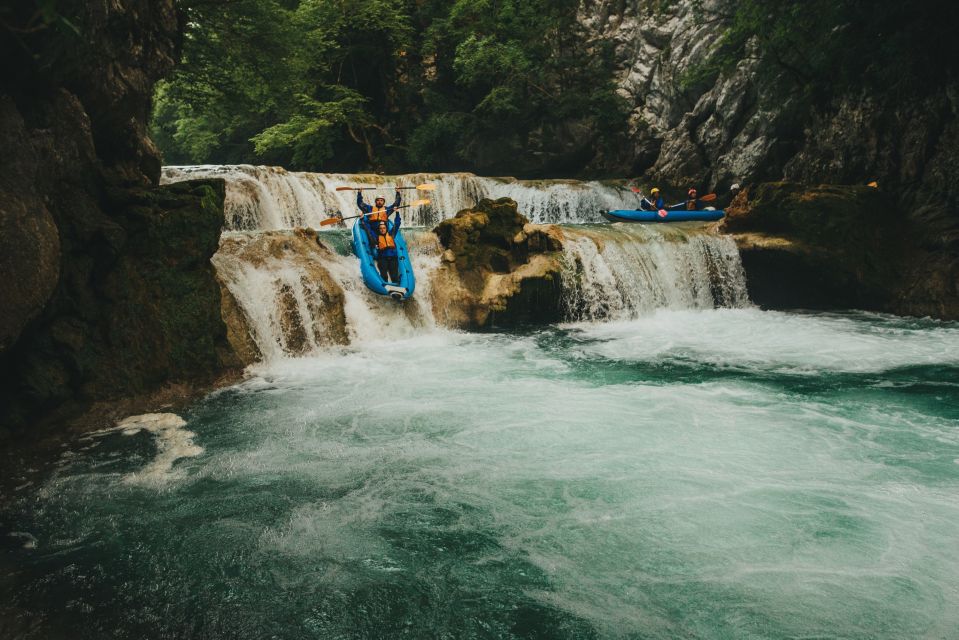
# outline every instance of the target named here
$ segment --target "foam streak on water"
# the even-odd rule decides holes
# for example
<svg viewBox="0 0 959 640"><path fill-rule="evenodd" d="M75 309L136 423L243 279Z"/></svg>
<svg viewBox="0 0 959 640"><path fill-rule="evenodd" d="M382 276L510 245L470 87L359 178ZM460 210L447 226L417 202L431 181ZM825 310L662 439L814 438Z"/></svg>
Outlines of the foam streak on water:
<svg viewBox="0 0 959 640"><path fill-rule="evenodd" d="M319 638L423 637L572 638L953 638L959 625L959 428L959 325L864 314L801 315L726 308L714 311L660 311L636 319L600 324L582 323L519 335L470 335L435 331L408 338L371 339L335 354L261 364L246 383L214 395L183 415L203 455L178 460L162 489L122 481L156 459L144 440L114 437L74 454L41 488L25 486L0 517L18 585L0 605L0 618L18 615L32 622L10 638L50 637L90 628L90 637Z"/></svg>

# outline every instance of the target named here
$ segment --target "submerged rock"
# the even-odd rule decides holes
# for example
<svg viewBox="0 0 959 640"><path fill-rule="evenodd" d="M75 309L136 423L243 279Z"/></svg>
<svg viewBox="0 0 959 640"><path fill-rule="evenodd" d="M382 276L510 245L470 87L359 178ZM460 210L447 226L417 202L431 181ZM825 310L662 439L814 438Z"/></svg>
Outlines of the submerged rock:
<svg viewBox="0 0 959 640"><path fill-rule="evenodd" d="M432 281L432 304L436 320L448 326L465 329L480 329L494 326L513 326L531 322L554 322L562 319L562 257L563 235L558 226L533 225L517 211L516 203L507 197L495 201L483 199L474 208L461 211L453 218L442 222L434 230L443 247L442 263Z"/></svg>

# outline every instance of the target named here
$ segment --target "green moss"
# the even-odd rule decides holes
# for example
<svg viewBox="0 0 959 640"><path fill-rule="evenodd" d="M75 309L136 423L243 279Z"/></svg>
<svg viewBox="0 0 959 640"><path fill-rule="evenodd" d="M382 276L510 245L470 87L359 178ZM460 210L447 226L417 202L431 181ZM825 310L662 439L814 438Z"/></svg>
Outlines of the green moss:
<svg viewBox="0 0 959 640"><path fill-rule="evenodd" d="M0 394L0 424L22 426L26 420L57 405L121 397L153 389L166 382L211 378L232 363L224 360L230 353L220 312L220 292L210 260L217 249L223 220L224 183L219 180L179 183L155 189L119 190L108 193L104 207L112 214L86 219L81 237L65 234L67 248L60 285L46 314L4 358L9 377Z"/></svg>

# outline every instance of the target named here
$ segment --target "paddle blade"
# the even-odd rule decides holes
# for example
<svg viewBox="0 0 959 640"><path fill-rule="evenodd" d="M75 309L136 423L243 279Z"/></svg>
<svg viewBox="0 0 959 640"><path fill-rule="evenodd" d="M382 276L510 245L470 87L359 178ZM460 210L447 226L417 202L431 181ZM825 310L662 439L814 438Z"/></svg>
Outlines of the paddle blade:
<svg viewBox="0 0 959 640"><path fill-rule="evenodd" d="M422 191L433 191L437 188L435 184L421 184L416 186L416 189Z"/></svg>
<svg viewBox="0 0 959 640"><path fill-rule="evenodd" d="M431 204L431 201L427 199L419 199L421 200L416 200L412 202L410 206L423 206Z"/></svg>
<svg viewBox="0 0 959 640"><path fill-rule="evenodd" d="M353 188L348 186L339 186L341 187L336 187L335 191L349 191L353 190Z"/></svg>
<svg viewBox="0 0 959 640"><path fill-rule="evenodd" d="M710 202L716 200L717 196L717 194L713 193L711 194L707 194L698 199L703 202Z"/></svg>
<svg viewBox="0 0 959 640"><path fill-rule="evenodd" d="M635 186L631 186L631 191L638 194L642 193L642 190L639 188Z"/></svg>
<svg viewBox="0 0 959 640"><path fill-rule="evenodd" d="M321 226L326 226L334 224L342 221L342 218L338 217L332 217L334 218L329 218L322 221L320 223Z"/></svg>

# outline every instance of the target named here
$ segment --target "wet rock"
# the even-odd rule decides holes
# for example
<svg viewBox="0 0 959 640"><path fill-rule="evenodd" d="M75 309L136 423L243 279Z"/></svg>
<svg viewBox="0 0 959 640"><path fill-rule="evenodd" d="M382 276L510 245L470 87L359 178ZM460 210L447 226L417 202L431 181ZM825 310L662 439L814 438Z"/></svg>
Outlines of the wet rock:
<svg viewBox="0 0 959 640"><path fill-rule="evenodd" d="M335 259L333 252L320 241L314 229L297 229L294 233L283 231L261 232L251 235L231 235L222 237L219 249L213 259L223 296L222 312L230 344L246 365L262 359L266 350L280 349L287 355L304 355L317 347L348 343L343 290L323 265ZM264 320L277 328L281 345L271 344L273 333L262 327ZM261 298L251 300L238 297L252 292L258 292ZM256 278L257 286L249 286L249 278ZM266 319L260 316L265 313L270 316Z"/></svg>
<svg viewBox="0 0 959 640"><path fill-rule="evenodd" d="M951 319L959 318L959 261L944 258L948 255L924 244L912 218L898 214L888 194L872 187L831 185L808 187L794 183L763 183L741 193L728 209L721 229L734 234L741 254L752 300L770 308L863 308L912 315L930 315Z"/></svg>
<svg viewBox="0 0 959 640"><path fill-rule="evenodd" d="M507 198L494 201L484 199L472 209L459 212L456 217L442 222L434 230L444 248L444 261L433 278L431 292L434 315L444 325L462 329L477 329L513 326L534 322L554 322L562 319L562 231L554 225L534 225L517 212L516 203Z"/></svg>
<svg viewBox="0 0 959 640"><path fill-rule="evenodd" d="M0 139L5 152L0 155L0 308L0 433L21 432L45 420L51 421L99 401L150 393L169 382L205 384L240 363L228 342L220 313L220 293L210 264L223 224L224 183L214 180L158 188L160 156L146 134L154 83L172 69L180 47L179 17L173 0L109 2L63 1L49 4L50 11L66 19L73 29L31 21L38 17L36 2L13 2L0 25Z"/></svg>
<svg viewBox="0 0 959 640"><path fill-rule="evenodd" d="M0 147L7 149L22 149L26 152L15 162L4 162L0 175L0 190L6 197L0 199L0 288L0 354L14 343L27 323L38 315L54 290L59 278L60 246L58 230L52 215L35 189L20 191L17 187L22 184L33 185L39 162L36 152L23 142L26 132L24 124L10 99L3 96L0 100L0 120L7 124L0 128Z"/></svg>
<svg viewBox="0 0 959 640"><path fill-rule="evenodd" d="M78 197L75 205L87 215L79 220L62 219L60 279L41 314L24 329L18 341L0 356L0 421L19 429L55 409L71 410L91 402L146 392L169 380L210 380L226 369L240 364L227 341L220 313L220 294L209 259L217 247L222 221L223 181L183 182L158 189L126 189L113 192L107 202L111 218Z"/></svg>

